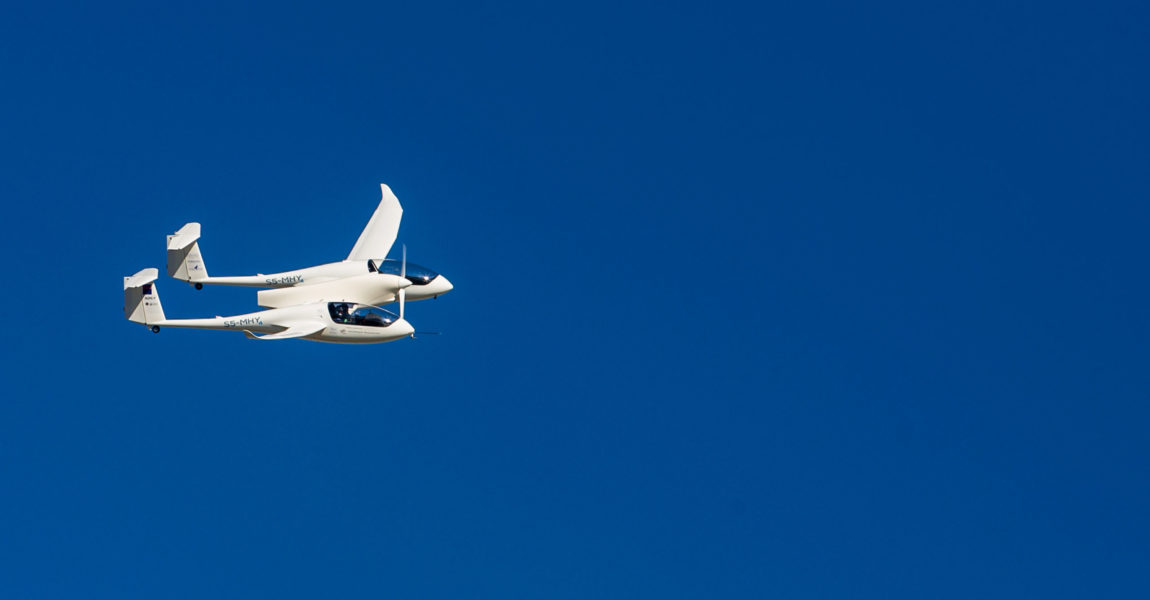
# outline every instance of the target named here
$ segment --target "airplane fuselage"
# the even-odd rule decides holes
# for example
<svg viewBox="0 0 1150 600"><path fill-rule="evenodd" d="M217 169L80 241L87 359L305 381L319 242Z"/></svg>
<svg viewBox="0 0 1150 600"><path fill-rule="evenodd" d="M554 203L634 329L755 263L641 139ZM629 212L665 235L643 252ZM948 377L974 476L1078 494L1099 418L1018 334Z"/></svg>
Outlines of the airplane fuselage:
<svg viewBox="0 0 1150 600"><path fill-rule="evenodd" d="M192 283L244 286L275 289L308 286L373 274L386 275L377 271L376 264L391 264L392 261L345 260L311 267L269 274L260 274L249 276L237 276L209 277ZM429 278L407 277L413 284L406 288L406 297L408 301L433 298L452 290L453 286L444 276L436 274ZM383 281L380 277L362 277L366 281ZM394 294L391 299L386 300L380 299L378 303L394 301ZM261 305L275 305L265 303L261 301Z"/></svg>
<svg viewBox="0 0 1150 600"><path fill-rule="evenodd" d="M315 341L348 344L368 344L389 342L411 336L415 329L405 320L399 319L386 325L369 326L346 322L336 322L332 316L327 302L266 310L233 316L195 319L170 319L148 322L147 325L160 328L184 328L247 332L270 335L282 332L299 322L321 322L326 325L321 331L299 338Z"/></svg>
<svg viewBox="0 0 1150 600"><path fill-rule="evenodd" d="M366 261L352 261L348 260L271 274L260 274L249 276L236 276L210 277L201 283L212 284L269 288L291 287L303 284L311 284L358 275L370 272Z"/></svg>

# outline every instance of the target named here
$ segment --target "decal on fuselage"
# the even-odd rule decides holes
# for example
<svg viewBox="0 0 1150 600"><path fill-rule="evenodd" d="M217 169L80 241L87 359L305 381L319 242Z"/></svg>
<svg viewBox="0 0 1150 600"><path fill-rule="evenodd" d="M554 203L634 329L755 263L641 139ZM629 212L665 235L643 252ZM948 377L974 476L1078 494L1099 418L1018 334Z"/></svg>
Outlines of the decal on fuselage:
<svg viewBox="0 0 1150 600"><path fill-rule="evenodd" d="M262 317L248 317L241 319L233 319L225 320L223 324L226 327L236 327L254 325L263 325Z"/></svg>
<svg viewBox="0 0 1150 600"><path fill-rule="evenodd" d="M301 283L303 282L303 275L290 275L276 278L266 278L265 283L269 285L281 285Z"/></svg>

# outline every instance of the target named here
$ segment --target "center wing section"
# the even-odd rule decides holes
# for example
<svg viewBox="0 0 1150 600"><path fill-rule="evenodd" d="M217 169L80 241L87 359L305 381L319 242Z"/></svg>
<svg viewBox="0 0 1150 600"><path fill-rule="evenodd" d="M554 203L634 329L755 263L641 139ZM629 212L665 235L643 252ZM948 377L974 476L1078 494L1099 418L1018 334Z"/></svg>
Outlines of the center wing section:
<svg viewBox="0 0 1150 600"><path fill-rule="evenodd" d="M386 184L381 184L382 197L379 204L349 255L347 260L359 260L382 259L386 257L388 252L396 239L402 216L402 208L396 196Z"/></svg>
<svg viewBox="0 0 1150 600"><path fill-rule="evenodd" d="M286 339L304 337L318 332L324 329L327 325L321 322L316 321L314 322L301 322L289 324L284 331L272 334L262 335L257 335L247 330L243 330L246 336L253 339L269 340Z"/></svg>

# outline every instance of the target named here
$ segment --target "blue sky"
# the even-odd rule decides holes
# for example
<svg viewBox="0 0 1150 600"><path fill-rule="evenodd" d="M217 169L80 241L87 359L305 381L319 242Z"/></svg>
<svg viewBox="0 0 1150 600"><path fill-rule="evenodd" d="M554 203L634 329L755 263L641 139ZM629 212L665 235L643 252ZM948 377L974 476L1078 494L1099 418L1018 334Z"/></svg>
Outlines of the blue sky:
<svg viewBox="0 0 1150 600"><path fill-rule="evenodd" d="M397 597L402 598L1029 597L1146 596L1150 554L1146 256L1150 13L1138 3L797 3L772 6L643 3L354 5L259 4L10 6L0 24L2 167L7 330L0 411L0 593L7 598ZM271 272L344 258L377 202L379 182L389 183L406 208L400 236L412 260L448 274L456 291L407 308L410 321L444 335L369 347L248 340L236 334L147 330L122 319L121 277L164 262L163 236L192 219L203 224L202 246L212 275ZM251 289L196 290L165 277L157 284L169 317L191 317L252 311Z"/></svg>

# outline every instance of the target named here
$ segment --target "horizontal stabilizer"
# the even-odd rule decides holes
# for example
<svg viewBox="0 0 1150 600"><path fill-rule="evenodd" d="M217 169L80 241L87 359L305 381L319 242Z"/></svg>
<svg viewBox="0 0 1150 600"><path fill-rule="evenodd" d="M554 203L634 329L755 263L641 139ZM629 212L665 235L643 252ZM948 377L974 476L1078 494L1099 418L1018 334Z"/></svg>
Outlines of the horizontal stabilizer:
<svg viewBox="0 0 1150 600"><path fill-rule="evenodd" d="M124 278L124 289L138 288L155 281L158 277L158 269L154 268L145 268L132 276Z"/></svg>
<svg viewBox="0 0 1150 600"><path fill-rule="evenodd" d="M253 339L269 340L286 339L304 337L318 332L324 329L326 325L320 322L303 322L299 323L289 324L286 330L277 333L264 335L257 335L247 330L243 330L246 336Z"/></svg>
<svg viewBox="0 0 1150 600"><path fill-rule="evenodd" d="M182 227L173 235L168 237L168 250L182 250L198 240L201 234L201 224L192 222L186 224Z"/></svg>

